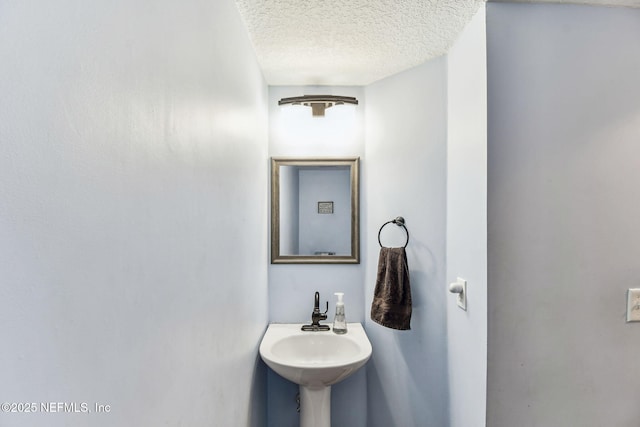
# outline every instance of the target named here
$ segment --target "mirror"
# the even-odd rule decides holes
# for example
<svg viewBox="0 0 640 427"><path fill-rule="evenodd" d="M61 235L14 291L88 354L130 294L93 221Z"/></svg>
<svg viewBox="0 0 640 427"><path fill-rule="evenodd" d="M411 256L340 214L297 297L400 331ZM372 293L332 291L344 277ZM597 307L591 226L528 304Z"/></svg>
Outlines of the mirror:
<svg viewBox="0 0 640 427"><path fill-rule="evenodd" d="M271 264L286 263L359 263L359 158L350 158L322 159L314 158L306 159L272 158L271 165Z"/></svg>

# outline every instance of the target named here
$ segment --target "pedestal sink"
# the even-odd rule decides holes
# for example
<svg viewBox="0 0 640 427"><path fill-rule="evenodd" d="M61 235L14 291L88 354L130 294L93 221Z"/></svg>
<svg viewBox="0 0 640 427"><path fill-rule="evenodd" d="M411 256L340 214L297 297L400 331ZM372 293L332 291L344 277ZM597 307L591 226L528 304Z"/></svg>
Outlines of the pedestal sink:
<svg viewBox="0 0 640 427"><path fill-rule="evenodd" d="M262 358L268 366L281 376L299 385L300 389L300 427L330 427L330 401L332 385L350 376L366 363L371 356L372 348L361 323L348 323L346 334L339 335L329 331L301 331L302 324L270 324L262 340L259 351Z"/></svg>

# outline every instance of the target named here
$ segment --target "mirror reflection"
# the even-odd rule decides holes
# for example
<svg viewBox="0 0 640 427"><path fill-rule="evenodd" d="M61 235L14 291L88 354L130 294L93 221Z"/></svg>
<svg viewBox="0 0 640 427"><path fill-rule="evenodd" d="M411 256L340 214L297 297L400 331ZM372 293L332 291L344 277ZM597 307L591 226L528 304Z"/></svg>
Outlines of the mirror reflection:
<svg viewBox="0 0 640 427"><path fill-rule="evenodd" d="M272 158L272 263L359 263L358 158L338 159L292 159Z"/></svg>

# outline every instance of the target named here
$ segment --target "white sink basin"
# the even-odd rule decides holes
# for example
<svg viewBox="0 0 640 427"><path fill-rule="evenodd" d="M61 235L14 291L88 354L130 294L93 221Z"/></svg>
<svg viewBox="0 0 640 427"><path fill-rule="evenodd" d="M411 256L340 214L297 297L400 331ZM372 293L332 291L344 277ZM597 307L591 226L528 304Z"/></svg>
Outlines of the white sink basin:
<svg viewBox="0 0 640 427"><path fill-rule="evenodd" d="M281 376L297 384L313 389L317 389L330 386L348 377L365 364L372 354L372 348L361 323L348 323L346 334L338 335L331 331L301 331L302 324L270 324L262 340L259 351L262 358L268 366Z"/></svg>

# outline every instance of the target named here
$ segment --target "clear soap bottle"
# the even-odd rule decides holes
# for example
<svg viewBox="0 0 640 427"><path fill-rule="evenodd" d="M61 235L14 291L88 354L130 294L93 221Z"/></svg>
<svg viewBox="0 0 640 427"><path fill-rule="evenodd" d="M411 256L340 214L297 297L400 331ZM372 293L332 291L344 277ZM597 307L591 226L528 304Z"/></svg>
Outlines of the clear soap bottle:
<svg viewBox="0 0 640 427"><path fill-rule="evenodd" d="M340 292L336 292L335 294L338 298L336 305L334 322L333 323L333 332L337 334L345 334L347 331L347 325L345 316L345 312L343 299L344 293Z"/></svg>

